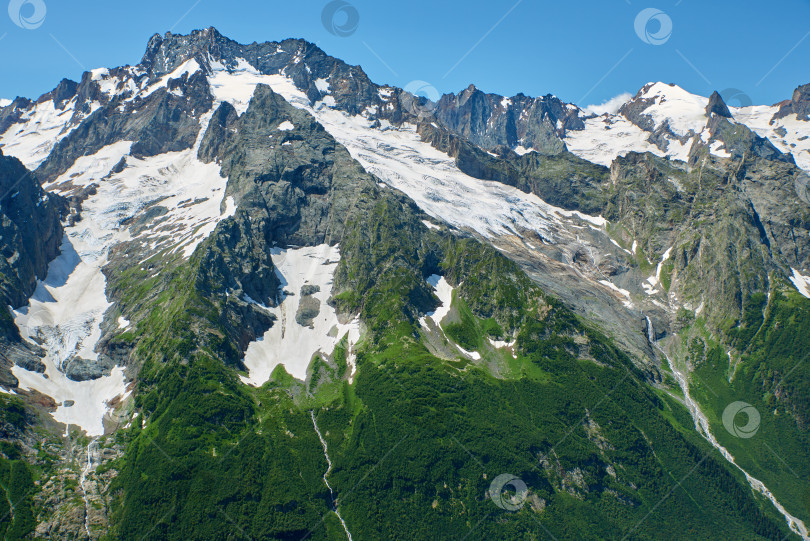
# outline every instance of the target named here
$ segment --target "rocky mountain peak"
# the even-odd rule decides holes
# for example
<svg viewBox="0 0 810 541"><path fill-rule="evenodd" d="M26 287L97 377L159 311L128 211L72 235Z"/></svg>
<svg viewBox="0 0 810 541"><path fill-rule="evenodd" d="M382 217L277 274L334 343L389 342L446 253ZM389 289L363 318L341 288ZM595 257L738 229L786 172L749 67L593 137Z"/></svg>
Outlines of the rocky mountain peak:
<svg viewBox="0 0 810 541"><path fill-rule="evenodd" d="M221 35L214 27L201 30L194 30L187 35L175 34L167 32L162 36L158 34L153 35L148 42L146 50L139 64L154 78L171 72L184 62L193 58L220 60L224 58L231 49L238 44ZM202 61L201 65L207 63Z"/></svg>
<svg viewBox="0 0 810 541"><path fill-rule="evenodd" d="M797 87L794 91L791 100L782 103L779 109L774 115L772 120L777 120L785 117L791 114L795 114L798 120L810 121L810 83Z"/></svg>
<svg viewBox="0 0 810 541"><path fill-rule="evenodd" d="M710 97L709 102L706 107L706 116L711 117L712 114L722 117L728 118L732 118L732 114L718 92L714 91Z"/></svg>

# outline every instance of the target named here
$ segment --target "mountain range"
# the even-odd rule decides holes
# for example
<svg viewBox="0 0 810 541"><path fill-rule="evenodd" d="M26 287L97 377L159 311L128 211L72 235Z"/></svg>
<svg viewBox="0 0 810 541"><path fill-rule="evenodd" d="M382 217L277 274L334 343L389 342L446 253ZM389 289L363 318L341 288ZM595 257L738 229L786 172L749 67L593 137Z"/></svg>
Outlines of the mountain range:
<svg viewBox="0 0 810 541"><path fill-rule="evenodd" d="M647 539L810 539L810 104L810 84L798 87L783 103L731 108L717 91L707 98L663 82L648 83L614 113L597 114L553 96L501 96L470 87L435 101L383 84L302 39L241 45L212 29L152 36L138 65L92 70L35 99L0 101L0 488L0 528L8 539Z"/></svg>

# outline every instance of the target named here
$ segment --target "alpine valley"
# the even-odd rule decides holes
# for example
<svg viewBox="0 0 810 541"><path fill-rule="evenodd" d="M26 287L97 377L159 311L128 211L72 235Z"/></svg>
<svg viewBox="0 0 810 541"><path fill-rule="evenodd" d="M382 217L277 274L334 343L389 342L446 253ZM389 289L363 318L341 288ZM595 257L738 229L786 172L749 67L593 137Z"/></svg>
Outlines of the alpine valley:
<svg viewBox="0 0 810 541"><path fill-rule="evenodd" d="M704 98L670 84L649 83L613 114L598 115L554 97L499 96L471 87L433 102L392 86L375 84L364 72L299 39L240 45L211 28L184 35L154 35L138 65L86 71L79 82L65 79L39 99L18 98L0 108L0 525L3 539L316 539L661 539L810 539L810 84L772 106L729 107L717 92Z"/></svg>

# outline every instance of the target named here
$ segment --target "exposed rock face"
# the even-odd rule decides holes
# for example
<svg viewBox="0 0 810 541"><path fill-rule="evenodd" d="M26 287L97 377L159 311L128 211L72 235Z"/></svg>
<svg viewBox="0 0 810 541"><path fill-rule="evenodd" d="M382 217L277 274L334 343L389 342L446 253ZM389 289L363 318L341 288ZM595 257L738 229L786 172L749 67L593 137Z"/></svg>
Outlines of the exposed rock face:
<svg viewBox="0 0 810 541"><path fill-rule="evenodd" d="M345 215L341 215L359 194L359 179L372 180L341 146L307 113L293 107L267 86L258 85L247 111L233 126L234 131L226 130L225 140L211 145L221 150L221 155L200 157L221 160L223 174L229 177L228 194L234 196L239 208L250 214L253 224L264 224L259 237L282 244L307 245L338 242L341 237ZM285 121L293 123L294 129L280 130L279 126ZM265 292L256 291L257 299L269 300ZM220 131L220 127L212 127L211 132Z"/></svg>
<svg viewBox="0 0 810 541"><path fill-rule="evenodd" d="M310 295L303 295L300 301L295 317L297 323L302 326L311 326L314 319L320 314L320 300Z"/></svg>
<svg viewBox="0 0 810 541"><path fill-rule="evenodd" d="M720 95L717 91L714 91L710 97L709 102L706 108L706 115L710 117L713 114L726 118L732 118L731 113Z"/></svg>
<svg viewBox="0 0 810 541"><path fill-rule="evenodd" d="M378 123L416 123L423 139L454 157L460 170L476 178L501 182L537 195L554 206L596 215L612 210L607 170L569 154L563 141L566 132L583 129L585 116L581 110L550 95L534 99L520 94L511 98L484 93L472 86L457 94L444 95L436 104L417 98L398 88L375 85L358 66L349 66L302 39L240 45L210 28L183 36L170 33L152 36L139 66L108 69L103 87L96 72L85 74L79 84L66 80L37 102L53 100L55 107L74 107L75 130L62 139L38 170L40 178L51 181L81 155L119 140L133 140L132 155L139 158L190 147L199 131L199 117L213 106L213 93L205 76L217 69L245 69L246 63L259 74L285 75L313 102L322 102L353 115L362 113ZM233 328L243 346L273 320L244 299L270 305L277 301L278 285L268 251L274 245L338 242L341 236L341 213L355 194L334 172L350 177L362 174L358 167L333 158L330 139L312 119L260 86L247 113L240 117L232 105L223 102L210 120L197 156L204 161L220 163L240 212L221 226L204 253L206 272L199 279L211 290L224 283L235 293L226 300L234 314ZM791 158L745 127L729 121L731 112L716 92L705 107L709 142L704 142L692 132L685 135L667 120L656 122L648 107L664 101L651 95L649 84L621 108L621 114L649 134L649 141L664 151L674 141L684 144L694 137L688 164L694 166L706 157L709 145L717 143L735 161L753 157L790 164ZM193 59L201 71L181 74L147 96L130 98ZM0 112L0 125L11 125L34 103L21 98ZM612 257L598 263L614 277L625 273L626 265ZM69 367L74 378L93 377L87 363L78 360ZM799 87L790 103L791 110L803 110L807 87ZM806 197L806 181L790 173L796 192ZM573 261L586 264L586 252L572 248ZM131 229L138 233L150 225L146 214ZM288 118L296 129L282 132L274 128ZM520 146L538 151L520 156L511 150ZM84 194L76 194L76 217ZM156 215L162 211L158 204L149 211ZM577 293L562 295L572 301ZM90 104L99 104L92 115ZM642 166L636 173L646 175Z"/></svg>
<svg viewBox="0 0 810 541"><path fill-rule="evenodd" d="M123 452L122 446L111 438L90 442L88 446L79 446L70 441L63 449L59 449L58 460L55 465L53 476L43 479L41 489L34 498L42 511L37 518L36 533L37 537L52 539L96 539L103 538L109 534L110 524L108 512L113 495L109 490L110 484L117 474L116 469L107 469L102 472L95 471L98 466L119 458Z"/></svg>
<svg viewBox="0 0 810 541"><path fill-rule="evenodd" d="M58 254L63 232L60 222L61 215L66 209L65 201L58 196L45 193L37 182L37 177L25 168L17 158L3 156L0 150L0 233L2 256L0 260L0 292L5 298L5 303L17 307L24 303L36 287L36 280L44 278L50 261Z"/></svg>
<svg viewBox="0 0 810 541"><path fill-rule="evenodd" d="M105 106L94 112L56 145L48 157L37 170L37 175L41 182L52 181L67 170L79 157L94 153L106 146L119 141L133 141L130 154L139 158L191 148L200 129L199 116L211 108L213 100L207 79L203 73L198 71L190 76L184 74L173 83L172 88L159 88L144 98L138 97L130 102L126 93L118 96Z"/></svg>
<svg viewBox="0 0 810 541"><path fill-rule="evenodd" d="M507 98L494 94L486 94L472 86L456 95L444 95L437 103L434 112L435 117L451 132L486 150L490 150L503 146L511 148L521 146L546 154L557 154L566 149L562 139L567 129L581 129L583 125L579 108L564 103L553 95L533 99L522 94Z"/></svg>
<svg viewBox="0 0 810 541"><path fill-rule="evenodd" d="M806 84L795 89L792 96L791 100L783 103L778 111L774 115L774 119L784 118L792 114L796 114L798 120L810 121L810 84Z"/></svg>
<svg viewBox="0 0 810 541"><path fill-rule="evenodd" d="M316 285L306 284L300 288L300 300L298 309L295 316L296 321L299 325L306 326L312 326L314 319L319 315L321 308L321 301L312 295L320 291L320 286Z"/></svg>
<svg viewBox="0 0 810 541"><path fill-rule="evenodd" d="M723 150L730 155L730 159L737 160L753 156L771 161L779 161L794 164L793 157L789 154L784 154L777 149L771 141L758 135L746 126L742 124L730 122L727 117L720 115L714 115L709 120L707 125L709 134L708 144L696 138L690 151L689 163L693 164L697 162L701 156L709 153L709 149L714 142L721 142Z"/></svg>
<svg viewBox="0 0 810 541"><path fill-rule="evenodd" d="M268 87L259 84L245 113L226 102L213 111L215 96L206 76L215 68L236 69L248 61L259 74L286 74L310 100L384 124L417 123L421 138L454 158L459 169L470 176L516 187L564 210L604 216L610 223L576 217L539 231L516 231L488 241L520 264L535 282L595 323L624 350L643 360L656 358L645 335L648 316L657 339L678 328L677 311L701 306L712 323L740 316L747 296L771 289L771 276L810 267L808 177L767 140L731 120L731 112L716 92L710 97L700 129L683 135L669 120L657 121L648 109L655 100L642 94L621 109L660 148L695 137L687 163L632 152L615 160L609 170L569 154L563 141L566 131L583 129L582 111L552 96L504 98L472 87L429 104L398 89L374 85L360 69L332 58L303 40L241 45L210 29L186 35L153 36L139 67L108 70L104 86L89 72L79 84L67 80L35 102L19 99L0 113L0 130L19 121L34 104L51 101L58 110L73 108L71 129L37 170L38 178L51 181L65 172L76 159L122 140L132 141L131 158L141 158L191 148L200 132L203 113L212 113L196 156L207 163L218 162L237 211L221 221L189 259L179 263L168 254L146 261L133 240L115 245L105 271L116 308L104 317L98 362L74 356L63 369L72 381L95 379L117 364L126 364L132 347L118 332L116 310L126 308L136 325L155 312L155 296L192 292L193 298L180 309L193 314L193 342L176 347L183 362L194 347L239 366L245 347L276 322L264 307L278 304L281 284L271 257L274 247L340 243L342 260L335 276L335 297L328 302L353 313L380 308L357 304L378 273L404 277L407 317L415 320L436 303L423 277L434 273L461 276L466 260L446 265L441 242L450 247L458 239L425 229L419 208L402 194L380 186L310 114L292 106ZM58 217L67 204L54 196L47 197L33 180L26 190L2 199L0 291L12 305L23 303L58 249L62 233ZM84 484L75 467L65 466L43 484L39 502L44 510L35 533L49 538L96 538L105 532L112 470L97 475L88 468ZM13 323L1 311L0 384L13 385L9 362L42 371L35 348L19 343ZM558 459L543 462L557 489L578 498L605 490L578 467L563 468ZM302 286L295 322L306 327L324 310L312 286ZM127 225L133 237L149 229L168 209L155 201ZM177 75L147 96L133 96L192 59L202 70ZM150 292L127 298L121 285L135 267ZM613 450L590 418L585 432L599 450ZM77 190L70 204L79 220L81 201L92 194L101 182ZM791 112L806 117L807 91L800 89L789 104ZM465 299L471 308L486 306L486 295ZM392 262L385 252L392 243L404 251ZM380 230L396 230L395 241L380 242ZM606 462L598 465L616 479L618 470ZM538 151L522 155L512 150L520 145ZM546 501L534 495L534 508L543 510ZM99 460L111 460L119 454L100 452ZM172 339L187 329L165 329ZM126 156L110 172L127 168ZM596 287L595 281L608 282L614 289ZM654 277L661 288L644 287ZM630 291L620 301L613 292ZM651 368L645 375L660 382ZM182 281L182 291L168 289Z"/></svg>
<svg viewBox="0 0 810 541"><path fill-rule="evenodd" d="M16 386L17 382L9 368L16 363L29 370L42 371L44 367L39 359L43 353L39 348L21 340L18 331L7 308L10 304L14 308L24 305L36 288L37 280L46 278L49 262L58 255L63 233L60 218L66 210L65 200L56 195L46 194L36 181L36 177L15 158L3 156L0 150L0 384L7 387Z"/></svg>
<svg viewBox="0 0 810 541"><path fill-rule="evenodd" d="M662 96L651 93L654 88L661 85L650 83L641 88L636 95L619 109L619 114L643 130L650 133L648 140L665 153L668 149L671 139L685 144L695 133L678 133L671 127L668 119L661 120L658 124L647 109L662 102Z"/></svg>
<svg viewBox="0 0 810 541"><path fill-rule="evenodd" d="M17 97L11 104L0 109L0 133L3 133L9 129L15 123L19 122L25 112L34 103L30 100L23 97Z"/></svg>
<svg viewBox="0 0 810 541"><path fill-rule="evenodd" d="M242 45L223 36L212 27L185 35L153 35L139 65L85 73L79 83L63 80L56 89L43 95L35 102L21 98L0 111L0 134L17 122L37 104L52 100L56 109L73 112L64 133L68 133L37 171L42 182L53 180L80 155L80 147L91 153L108 144L122 140L133 140L133 156L147 156L190 147L197 129L196 118L210 107L210 92L206 90L205 76L215 69L238 69L248 64L262 75L284 74L314 103L321 101L353 115L364 113L396 125L409 122L431 121L485 149L522 146L546 154L557 154L567 149L562 139L567 131L583 129L585 112L550 95L534 98L519 94L511 98L484 93L472 86L456 95L448 94L434 104L395 87L377 85L359 68L327 55L315 45L302 40L289 40ZM195 61L202 70L191 75L181 75L145 98L131 98L189 61Z"/></svg>
<svg viewBox="0 0 810 541"><path fill-rule="evenodd" d="M200 148L200 159L221 162L222 174L229 177L227 193L234 197L238 209L236 215L222 224L202 253L203 273L198 279L204 290L227 302L231 329L243 349L273 323L268 315L254 304L245 302L245 298L270 306L279 302L279 282L270 255L272 246L332 244L340 242L349 210L361 199L363 190L376 189L375 182L327 132L308 113L293 107L267 86L259 84L246 112L237 119L230 105L224 104L216 111ZM318 312L318 307L305 303L308 309L301 316L301 325L308 325ZM234 292L226 298L219 292L223 286ZM293 129L278 129L285 122L293 124Z"/></svg>
<svg viewBox="0 0 810 541"><path fill-rule="evenodd" d="M169 33L163 36L156 34L150 40L140 64L153 80L173 71L189 59L194 59L202 66L210 66L211 61L220 62L228 68L235 68L245 61L264 74L283 74L291 79L307 96L312 103L328 99L333 100L334 107L353 115L371 111L375 117L397 124L430 119L485 149L521 145L548 154L556 154L566 149L562 138L567 130L582 130L584 113L577 107L566 103L551 95L533 98L520 94L510 98L484 93L472 86L456 95L446 94L436 104L412 95L402 89L374 84L362 70L327 55L315 45L302 40L290 40L242 45L223 36L212 27L183 36Z"/></svg>
<svg viewBox="0 0 810 541"><path fill-rule="evenodd" d="M74 381L84 381L96 379L104 375L108 375L115 364L107 355L99 355L98 360L90 360L79 357L72 357L63 368L65 373L68 378Z"/></svg>
<svg viewBox="0 0 810 541"><path fill-rule="evenodd" d="M740 316L743 300L758 291L767 292L769 288L769 273L776 272L783 276L790 275L789 267L806 268L810 263L810 247L806 241L810 232L810 206L796 195L795 179L804 176L803 172L785 160L769 160L750 155L740 164L704 153L694 170L647 154L632 153L615 161L611 169L611 179L616 188L605 214L608 219L620 223L633 234L646 254L661 254L671 247L672 273L671 295L695 309L703 303L706 316L719 319Z"/></svg>
<svg viewBox="0 0 810 541"><path fill-rule="evenodd" d="M378 85L372 83L362 69L327 55L316 46L303 40L289 39L279 42L268 42L243 45L224 37L214 27L184 35L167 33L163 36L156 34L151 38L140 64L152 80L171 72L189 59L195 59L202 66L209 66L211 61L219 62L228 68L238 67L241 58L264 74L284 74L292 79L296 86L303 91L312 102L322 100L327 93L335 100L338 107L353 114L360 113L367 105L383 103L378 93ZM330 81L328 92L318 89L319 80Z"/></svg>

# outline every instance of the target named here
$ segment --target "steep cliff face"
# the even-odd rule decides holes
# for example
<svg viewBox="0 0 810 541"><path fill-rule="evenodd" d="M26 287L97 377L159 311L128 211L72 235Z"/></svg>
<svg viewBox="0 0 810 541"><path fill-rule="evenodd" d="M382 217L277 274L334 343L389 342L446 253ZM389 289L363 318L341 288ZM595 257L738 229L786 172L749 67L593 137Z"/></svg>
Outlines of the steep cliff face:
<svg viewBox="0 0 810 541"><path fill-rule="evenodd" d="M37 286L37 280L46 278L49 263L58 255L63 235L61 220L67 209L66 201L56 195L47 194L36 181L36 177L15 158L4 156L0 151L0 250L0 353L0 378L5 386L16 386L16 380L10 373L11 366L19 364L30 369L42 370L36 347L21 340L19 332L8 308L18 308L24 305Z"/></svg>
<svg viewBox="0 0 810 541"><path fill-rule="evenodd" d="M694 310L701 306L701 313L717 320L740 317L744 300L757 291L767 292L774 274L785 281L791 274L790 268L806 268L810 262L807 242L810 207L797 191L805 174L793 165L780 160L773 161L752 156L739 161L717 158L706 154L693 166L675 164L649 155L630 154L615 161L611 169L611 182L615 188L605 216L624 227L631 237L637 240L653 264L661 254L668 251L668 259L664 264L668 270L670 295L678 299L676 306L686 303Z"/></svg>
<svg viewBox="0 0 810 541"><path fill-rule="evenodd" d="M3 280L0 290L5 300L4 305L20 306L34 290L37 280L45 277L49 263L58 253L63 233L60 219L66 208L63 198L46 193L37 182L37 177L23 166L16 158L5 156L0 151L0 191L2 207L2 242L3 256L1 260Z"/></svg>
<svg viewBox="0 0 810 541"><path fill-rule="evenodd" d="M450 94L442 96L437 103L433 113L440 123L451 131L485 150L492 150L500 147L532 149L543 154L557 154L566 149L563 139L567 130L583 129L582 114L578 107L563 102L555 96L550 95L534 98L519 94L510 98L492 94L486 94L472 86L455 95Z"/></svg>

